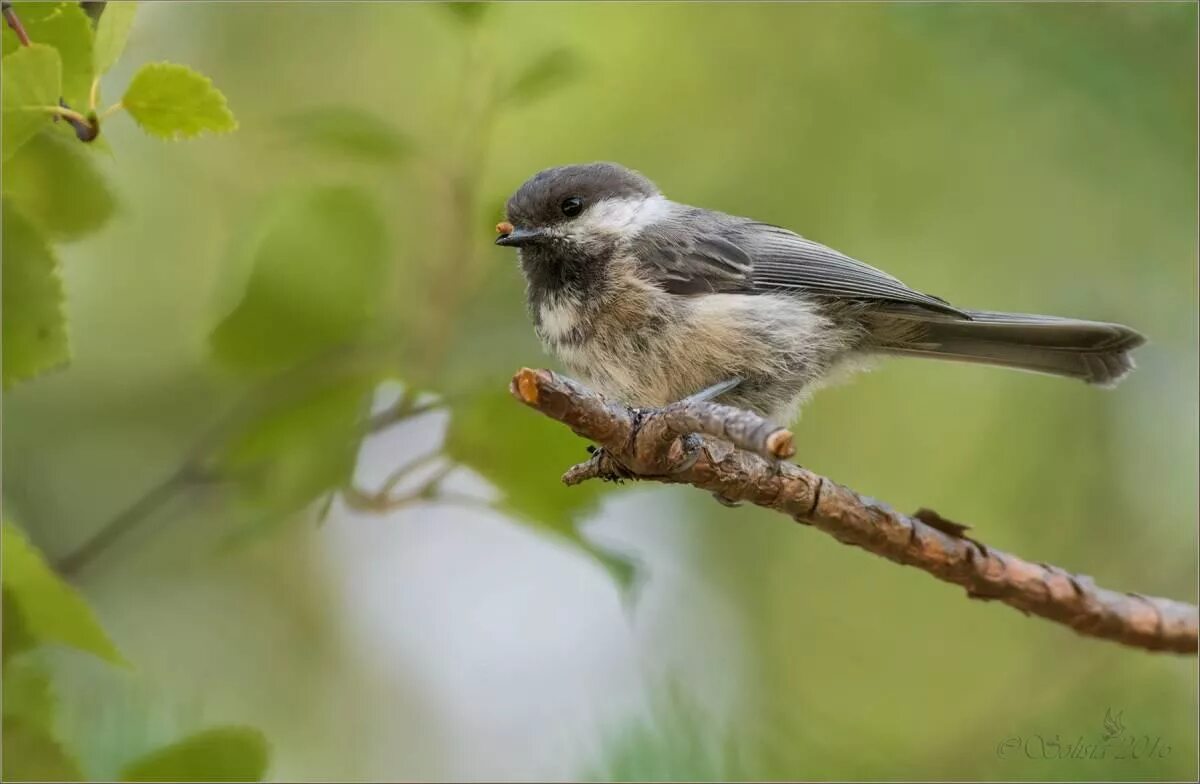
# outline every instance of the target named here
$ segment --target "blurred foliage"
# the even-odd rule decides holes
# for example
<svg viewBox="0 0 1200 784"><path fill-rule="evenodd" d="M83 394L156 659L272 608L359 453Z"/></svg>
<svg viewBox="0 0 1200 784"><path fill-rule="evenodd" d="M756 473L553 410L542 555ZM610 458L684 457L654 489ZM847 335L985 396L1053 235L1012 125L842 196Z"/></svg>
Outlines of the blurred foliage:
<svg viewBox="0 0 1200 784"><path fill-rule="evenodd" d="M582 778L588 781L689 781L706 782L737 781L756 777L753 771L742 769L742 759L747 753L740 748L738 735L713 728L719 725L699 707L690 703L675 687L655 696L654 706L646 718L623 725L603 739L603 756Z"/></svg>
<svg viewBox="0 0 1200 784"><path fill-rule="evenodd" d="M5 597L13 600L5 609L5 616L13 615L12 622L19 623L23 632L15 637L24 644L61 643L89 652L115 663L121 663L121 657L78 593L58 577L16 527L6 522L3 529L3 584ZM9 642L5 643L5 654L13 654L20 651Z"/></svg>
<svg viewBox="0 0 1200 784"><path fill-rule="evenodd" d="M580 75L582 67L579 57L574 51L566 48L555 48L539 56L519 72L503 92L504 100L518 105L539 99L568 84Z"/></svg>
<svg viewBox="0 0 1200 784"><path fill-rule="evenodd" d="M366 163L381 164L396 164L411 151L411 144L400 131L385 120L369 111L351 106L325 106L289 113L279 123L290 137L313 148L358 159Z"/></svg>
<svg viewBox="0 0 1200 784"><path fill-rule="evenodd" d="M4 66L0 74L3 78L3 130L5 159L36 134L50 119L44 110L36 108L57 103L62 77L62 64L58 51L52 47L39 43L4 56Z"/></svg>
<svg viewBox="0 0 1200 784"><path fill-rule="evenodd" d="M6 387L17 381L32 377L66 362L69 357L69 347L62 314L63 293L55 256L51 248L32 225L6 200L3 206L3 254L6 262L3 266L3 380Z"/></svg>
<svg viewBox="0 0 1200 784"><path fill-rule="evenodd" d="M257 781L262 779L266 771L268 753L266 743L261 733L253 728L239 727L222 727L208 730L183 739L132 762L124 771L121 780L134 782L157 781Z"/></svg>
<svg viewBox="0 0 1200 784"><path fill-rule="evenodd" d="M115 199L93 163L49 127L53 118L93 125L100 123L92 103L99 91L95 80L116 63L124 47L135 12L135 3L113 3L94 32L92 20L77 3L24 3L13 8L32 44L24 47L9 24L3 28L3 137L5 166L3 180L3 383L6 388L63 365L71 358L60 266L49 240L74 241L99 230L115 213ZM6 780L77 780L84 777L78 763L56 737L56 704L51 676L28 657L46 643L66 645L124 666L125 662L81 596L57 575L17 527L6 520L3 527L3 658L4 662L3 775ZM149 132L162 136L193 136L202 131L227 131L236 127L223 95L206 78L182 66L160 64L139 69L119 105ZM169 748L131 766L131 776L186 780L210 774L254 781L265 773L267 752L261 733L240 730L233 734L218 732L193 744ZM68 114L71 106L88 107L89 118Z"/></svg>
<svg viewBox="0 0 1200 784"><path fill-rule="evenodd" d="M252 272L241 303L214 329L211 340L215 356L232 367L247 371L268 372L287 368L355 338L371 323L386 280L388 251L387 229L369 196L350 188L325 188L281 196L270 205L252 249Z"/></svg>
<svg viewBox="0 0 1200 784"><path fill-rule="evenodd" d="M473 394L453 409L451 425L444 446L446 454L457 461L474 466L489 480L505 491L499 507L517 519L579 547L597 559L624 590L633 589L637 566L626 557L606 549L587 539L577 525L595 505L604 488L599 481L570 488L554 480L569 466L584 461L588 456L578 441L558 437L561 426L545 417L529 412L513 414L513 399L506 389Z"/></svg>
<svg viewBox="0 0 1200 784"><path fill-rule="evenodd" d="M136 14L136 3L117 0L106 2L100 18L96 24L94 42L94 69L96 74L104 74L115 65L124 49Z"/></svg>
<svg viewBox="0 0 1200 784"><path fill-rule="evenodd" d="M437 6L447 12L459 23L469 28L479 24L488 8L488 2L467 2L448 2L438 3Z"/></svg>
<svg viewBox="0 0 1200 784"><path fill-rule="evenodd" d="M54 572L17 527L6 521L3 527L3 660L3 775L6 780L69 781L85 779L77 761L57 737L57 699L50 675L36 657L38 645L59 644L92 654L120 667L128 666L80 595ZM214 728L157 749L129 763L121 781L262 780L267 769L268 747L261 731L243 727Z"/></svg>
<svg viewBox="0 0 1200 784"><path fill-rule="evenodd" d="M371 391L378 381L377 377L351 374L319 385L294 398L272 405L269 413L253 419L247 427L231 439L217 457L217 468L224 477L237 480L242 499L256 521L252 527L271 527L286 521L289 513L298 511L320 496L350 482L361 437L361 422L366 413Z"/></svg>
<svg viewBox="0 0 1200 784"><path fill-rule="evenodd" d="M42 729L30 725L20 719L9 720L6 715L3 729L4 737L4 749L3 772L5 779L12 781L77 781L85 779L77 766L58 742Z"/></svg>
<svg viewBox="0 0 1200 784"><path fill-rule="evenodd" d="M121 658L91 611L15 526L4 526L5 778L123 777L129 780L254 779L267 775L265 726L276 776L464 778L460 743L485 744L484 732L440 703L454 694L417 674L399 701L367 672L344 637L353 608L304 540L341 490L355 497L375 437L392 439L391 469L425 450L409 437L422 399L447 423L434 449L496 488L494 509L538 536L570 545L580 576L601 566L617 590L682 571L715 595L677 588L668 623L635 654L648 660L675 639L699 671L685 698L595 736L601 759L576 754L573 771L601 780L772 778L1086 778L1195 776L1195 674L1183 663L1094 643L1007 610L965 602L955 591L761 514L658 488L611 513L612 486L562 487L557 476L587 455L579 438L513 403L504 387L511 370L542 361L521 302L521 279L507 251L489 246L506 195L534 170L571 160L614 159L644 170L672 197L791 226L963 304L1127 321L1152 336L1137 374L1107 398L1063 382L973 368L902 362L814 399L796 433L805 464L905 509L927 504L974 524L984 541L1097 574L1106 583L1184 598L1195 594L1196 475L1195 8L1187 5L441 4L159 4L109 3L94 28L75 3L15 3L34 46L4 30L4 412L7 509L49 553L69 555L99 531L123 531L71 576L96 600L139 679L158 669L166 705L201 679L214 712L178 726L120 702L122 691L46 642ZM996 744L1010 736L1098 731L1106 708L1124 709L1133 731L1169 738L1172 754L1153 761L1001 759ZM681 526L667 567L650 575L637 546L598 544L581 526L602 515L627 515L646 534ZM396 610L404 639L442 639L458 618L422 630ZM690 610L707 619L710 638L689 642L676 621ZM480 565L439 561L441 592ZM491 619L516 641L537 631L520 615ZM735 696L718 712L694 700L725 684ZM400 500L443 507L443 482ZM516 743L518 778L547 777ZM240 133L182 147L156 141L235 130ZM398 402L370 407L383 382L403 388ZM709 658L730 639L745 656L735 664ZM528 732L551 736L566 722L543 716ZM104 85L122 98L107 109L91 104ZM175 59L201 62L226 92ZM386 654L388 676L401 677L410 663ZM588 608L572 608L569 626L589 624ZM100 139L82 144L75 135L98 123Z"/></svg>
<svg viewBox="0 0 1200 784"><path fill-rule="evenodd" d="M116 209L116 197L94 163L75 141L43 132L22 147L13 158L5 163L4 178L4 199L17 212L38 224L38 228L52 241L67 242L82 238L100 229L113 215Z"/></svg>

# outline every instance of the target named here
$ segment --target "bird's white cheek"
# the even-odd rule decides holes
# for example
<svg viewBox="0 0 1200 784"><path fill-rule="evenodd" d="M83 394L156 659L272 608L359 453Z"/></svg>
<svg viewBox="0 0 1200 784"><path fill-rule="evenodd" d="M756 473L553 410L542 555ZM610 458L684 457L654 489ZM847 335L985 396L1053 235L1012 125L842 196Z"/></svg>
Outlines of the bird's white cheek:
<svg viewBox="0 0 1200 784"><path fill-rule="evenodd" d="M637 234L644 228L659 221L667 215L671 203L661 196L655 196L646 198L626 199L606 199L598 202L588 208L583 215L567 224L566 231L576 239L606 234L616 234L622 236L631 236Z"/></svg>

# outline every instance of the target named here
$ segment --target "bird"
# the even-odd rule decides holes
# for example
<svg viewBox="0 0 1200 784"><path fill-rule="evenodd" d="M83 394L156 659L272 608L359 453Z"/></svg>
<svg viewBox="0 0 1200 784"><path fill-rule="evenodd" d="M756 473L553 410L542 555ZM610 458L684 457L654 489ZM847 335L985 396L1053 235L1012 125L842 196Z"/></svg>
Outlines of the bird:
<svg viewBox="0 0 1200 784"><path fill-rule="evenodd" d="M576 376L605 395L635 407L654 408L682 400L708 400L750 410L781 424L791 423L814 390L872 366L879 357L901 356L974 362L1075 379L1100 387L1112 387L1135 367L1130 352L1146 340L1137 331L1120 324L1061 317L967 309L911 288L890 274L777 225L671 201L647 176L617 163L597 162L550 167L531 176L508 200L495 244L517 249L530 317L540 342Z"/></svg>

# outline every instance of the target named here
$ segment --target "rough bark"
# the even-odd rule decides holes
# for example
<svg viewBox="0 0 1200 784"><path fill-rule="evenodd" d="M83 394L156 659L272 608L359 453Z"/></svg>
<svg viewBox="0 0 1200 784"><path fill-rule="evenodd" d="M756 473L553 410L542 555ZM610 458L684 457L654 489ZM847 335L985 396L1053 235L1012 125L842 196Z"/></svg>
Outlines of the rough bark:
<svg viewBox="0 0 1200 784"><path fill-rule="evenodd" d="M724 502L748 502L774 510L893 562L916 567L943 581L964 587L970 598L994 600L1072 628L1079 633L1153 651L1196 654L1200 613L1194 604L1100 588L1088 577L990 548L965 534L967 527L944 519L928 509L909 516L794 464L776 459L792 455L792 435L750 412L711 403L687 402L652 410L634 409L604 398L576 382L546 370L521 369L512 380L511 391L522 402L602 447L586 462L570 468L562 478L569 486L593 478L609 480L636 479L691 485L711 492Z"/></svg>

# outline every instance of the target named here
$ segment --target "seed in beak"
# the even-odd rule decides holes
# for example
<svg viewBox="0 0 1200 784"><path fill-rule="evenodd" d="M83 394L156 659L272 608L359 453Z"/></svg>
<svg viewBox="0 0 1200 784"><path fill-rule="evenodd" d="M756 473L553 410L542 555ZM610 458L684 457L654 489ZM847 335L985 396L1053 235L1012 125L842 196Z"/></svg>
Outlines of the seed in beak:
<svg viewBox="0 0 1200 784"><path fill-rule="evenodd" d="M497 224L495 228L497 233L501 235L506 235L511 234L514 230L513 226L510 222L504 221Z"/></svg>

